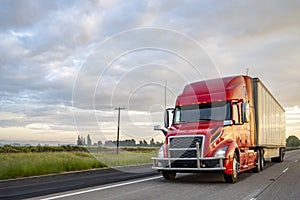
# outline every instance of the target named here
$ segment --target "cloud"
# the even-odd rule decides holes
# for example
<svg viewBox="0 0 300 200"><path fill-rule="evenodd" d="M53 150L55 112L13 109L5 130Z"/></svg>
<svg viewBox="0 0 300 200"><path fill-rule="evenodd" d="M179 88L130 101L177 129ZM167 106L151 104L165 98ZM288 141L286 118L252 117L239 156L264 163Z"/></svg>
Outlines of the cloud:
<svg viewBox="0 0 300 200"><path fill-rule="evenodd" d="M245 74L247 67L251 76L259 77L287 110L287 120L288 130L300 136L300 131L297 127L300 117L296 112L299 105L300 95L297 91L300 85L298 69L300 45L299 9L300 3L296 1L254 2L180 1L169 2L156 0L152 1L83 1L53 1L45 2L30 0L21 2L1 1L0 10L0 49L0 109L1 113L0 122L1 131L17 129L19 134L23 129L30 138L37 133L42 134L54 140L50 133L61 133L62 140L70 140L72 134L75 142L77 133L93 133L95 138L113 138L116 124L116 106L123 106L127 108L122 114L124 133L137 137L143 137L138 133L143 132L145 137L155 136L150 124L161 122L164 105L164 85L166 80L168 85L167 106L173 106L175 98L187 83L208 78L238 74Z"/></svg>

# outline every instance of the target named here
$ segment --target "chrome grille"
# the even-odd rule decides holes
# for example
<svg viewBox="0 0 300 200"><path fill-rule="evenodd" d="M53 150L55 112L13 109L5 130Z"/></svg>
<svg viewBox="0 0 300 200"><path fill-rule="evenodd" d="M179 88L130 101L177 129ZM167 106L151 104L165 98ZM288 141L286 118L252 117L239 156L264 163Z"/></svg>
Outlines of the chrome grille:
<svg viewBox="0 0 300 200"><path fill-rule="evenodd" d="M194 137L175 137L169 138L169 147L172 148L196 148L196 143L198 142L200 145L201 147L202 141L202 137L200 136L196 136Z"/></svg>
<svg viewBox="0 0 300 200"><path fill-rule="evenodd" d="M172 150L174 151L170 151L170 155L171 153L170 157L173 158L195 158L197 157L197 153L196 150Z"/></svg>
<svg viewBox="0 0 300 200"><path fill-rule="evenodd" d="M199 143L200 153L201 151L201 149L203 138L202 136L178 136L174 137L170 137L169 140L169 153L170 158L197 158L197 152L196 143Z"/></svg>

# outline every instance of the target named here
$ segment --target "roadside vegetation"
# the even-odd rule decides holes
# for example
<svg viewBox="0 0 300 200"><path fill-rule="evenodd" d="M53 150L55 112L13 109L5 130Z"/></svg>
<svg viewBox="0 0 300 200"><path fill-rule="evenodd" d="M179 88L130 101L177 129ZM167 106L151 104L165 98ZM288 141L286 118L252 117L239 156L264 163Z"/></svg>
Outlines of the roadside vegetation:
<svg viewBox="0 0 300 200"><path fill-rule="evenodd" d="M286 149L287 151L300 149L300 141L297 136L291 135L293 136L289 136L286 140Z"/></svg>
<svg viewBox="0 0 300 200"><path fill-rule="evenodd" d="M87 147L83 146L73 146L69 145L59 146L14 146L8 145L0 146L0 180L41 175L52 174L74 171L98 168L132 165L150 163L151 161L151 157L156 156L159 147L157 147L153 140L152 143L148 144L144 142L140 142L137 146L129 146L120 148L119 154L116 154L116 149L112 147L91 146ZM288 150L300 149L300 140L295 136L289 136L286 141L287 149ZM124 144L132 143L135 144L135 141L124 141ZM112 141L113 144L116 141Z"/></svg>
<svg viewBox="0 0 300 200"><path fill-rule="evenodd" d="M157 148L135 147L121 147L118 155L115 148L95 147L90 147L86 148L82 146L61 146L57 147L47 146L29 146L27 147L6 145L0 148L0 180L49 174L54 174L73 171L90 169L108 167L132 165L150 163L151 161L151 157L157 155Z"/></svg>
<svg viewBox="0 0 300 200"><path fill-rule="evenodd" d="M297 136L291 135L293 136L289 136L286 140L286 146L289 147L300 147L300 141Z"/></svg>

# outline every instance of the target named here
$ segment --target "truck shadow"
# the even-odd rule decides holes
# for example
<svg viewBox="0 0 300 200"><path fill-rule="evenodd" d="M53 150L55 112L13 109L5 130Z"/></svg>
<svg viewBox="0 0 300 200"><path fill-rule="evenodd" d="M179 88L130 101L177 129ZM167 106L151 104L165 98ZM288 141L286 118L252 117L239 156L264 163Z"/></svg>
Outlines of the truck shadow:
<svg viewBox="0 0 300 200"><path fill-rule="evenodd" d="M210 184L208 183L215 184L227 184L224 179L222 173L182 173L178 174L175 180L170 180L172 181L166 180L161 180L165 182L177 184L177 183L192 184ZM246 173L240 173L239 176L239 180L237 181L242 181L246 179L252 175L251 171Z"/></svg>
<svg viewBox="0 0 300 200"><path fill-rule="evenodd" d="M227 184L224 179L222 173L208 172L204 172L206 173L178 173L176 179L174 180L169 181L167 180L162 180L165 182L177 184L177 183L194 184L210 184L208 183L217 184ZM257 174L250 171L246 171L239 174L238 182L245 180L255 174ZM274 165L274 163L269 162L271 161L266 161L266 166L265 164L264 170L266 170ZM263 170L262 172L259 173L263 173Z"/></svg>

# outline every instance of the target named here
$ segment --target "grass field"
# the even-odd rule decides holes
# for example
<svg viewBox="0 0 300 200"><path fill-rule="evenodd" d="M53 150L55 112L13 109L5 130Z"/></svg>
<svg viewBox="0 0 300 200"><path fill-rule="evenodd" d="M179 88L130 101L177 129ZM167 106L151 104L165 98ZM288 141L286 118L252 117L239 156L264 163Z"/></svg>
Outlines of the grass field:
<svg viewBox="0 0 300 200"><path fill-rule="evenodd" d="M18 153L0 153L0 179L9 179L21 177L26 177L39 175L52 174L72 171L107 167L122 166L139 164L150 163L151 161L151 157L156 155L158 151L151 149L153 150L141 149L135 152L129 151L121 150L119 154L117 155L114 150L110 149L103 151L98 151L93 153L85 152L60 152Z"/></svg>
<svg viewBox="0 0 300 200"><path fill-rule="evenodd" d="M296 150L300 149L300 147L286 147L286 149L287 151Z"/></svg>

